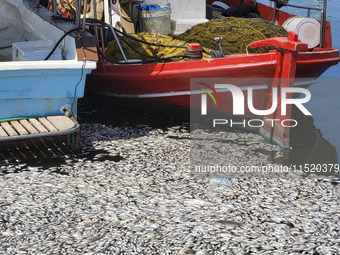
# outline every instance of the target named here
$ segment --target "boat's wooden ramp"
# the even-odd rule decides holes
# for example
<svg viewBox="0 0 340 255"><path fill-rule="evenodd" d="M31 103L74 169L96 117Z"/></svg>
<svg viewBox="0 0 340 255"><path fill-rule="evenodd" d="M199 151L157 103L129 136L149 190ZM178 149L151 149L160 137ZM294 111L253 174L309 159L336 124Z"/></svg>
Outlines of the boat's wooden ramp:
<svg viewBox="0 0 340 255"><path fill-rule="evenodd" d="M34 144L34 145L50 141L64 143L74 149L78 148L80 127L77 121L73 117L61 116L47 116L49 117L29 118L19 118L0 121L0 148L6 148L23 145L25 147Z"/></svg>

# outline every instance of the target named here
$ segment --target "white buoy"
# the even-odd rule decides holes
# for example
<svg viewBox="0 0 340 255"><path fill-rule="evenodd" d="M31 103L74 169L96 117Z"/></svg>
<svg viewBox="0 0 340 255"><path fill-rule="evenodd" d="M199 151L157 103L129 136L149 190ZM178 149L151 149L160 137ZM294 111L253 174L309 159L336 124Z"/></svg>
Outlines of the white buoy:
<svg viewBox="0 0 340 255"><path fill-rule="evenodd" d="M297 16L290 18L283 23L283 28L289 32L289 31L293 31L297 33L298 35L298 39L303 42L307 43L309 49L313 48L319 45L320 43L320 24L316 19L310 18L306 18L298 16Z"/></svg>

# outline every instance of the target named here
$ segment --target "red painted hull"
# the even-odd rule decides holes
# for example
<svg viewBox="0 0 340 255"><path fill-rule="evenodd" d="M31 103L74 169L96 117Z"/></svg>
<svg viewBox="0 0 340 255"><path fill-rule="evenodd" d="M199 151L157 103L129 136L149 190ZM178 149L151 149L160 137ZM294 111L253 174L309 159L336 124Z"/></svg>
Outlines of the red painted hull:
<svg viewBox="0 0 340 255"><path fill-rule="evenodd" d="M181 62L164 63L141 65L132 65L126 66L107 63L102 64L98 62L98 68L88 75L86 85L89 90L97 94L106 96L122 98L142 98L149 101L159 102L166 105L190 106L189 94L181 95L179 93L172 95L171 92L190 91L190 78L270 78L274 77L277 63L275 51L266 54L246 55L230 55L222 59ZM299 53L298 57L296 78L317 78L331 66L339 62L339 50L323 50L319 49L312 52ZM262 93L265 94L267 91L263 89Z"/></svg>

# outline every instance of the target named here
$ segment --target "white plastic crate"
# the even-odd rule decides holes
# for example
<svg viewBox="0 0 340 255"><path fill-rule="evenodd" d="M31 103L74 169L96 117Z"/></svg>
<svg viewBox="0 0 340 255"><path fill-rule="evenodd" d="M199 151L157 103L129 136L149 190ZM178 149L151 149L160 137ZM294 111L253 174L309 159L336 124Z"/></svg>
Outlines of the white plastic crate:
<svg viewBox="0 0 340 255"><path fill-rule="evenodd" d="M54 46L53 44L46 40L37 40L39 41L35 41L17 42L12 44L12 57L13 61L35 61L44 60L49 54L53 48ZM50 60L62 60L62 56L60 47L59 49L58 47L49 59Z"/></svg>

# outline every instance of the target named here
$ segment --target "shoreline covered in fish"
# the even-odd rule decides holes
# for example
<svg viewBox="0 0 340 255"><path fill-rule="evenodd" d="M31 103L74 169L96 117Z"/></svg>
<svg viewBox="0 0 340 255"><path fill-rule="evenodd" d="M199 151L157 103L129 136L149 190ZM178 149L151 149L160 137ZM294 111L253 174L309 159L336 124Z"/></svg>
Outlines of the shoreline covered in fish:
<svg viewBox="0 0 340 255"><path fill-rule="evenodd" d="M232 186L211 185L209 179L192 175L190 171L190 133L187 127L176 126L165 130L142 125L138 127L116 127L99 124L83 124L80 151L77 155L65 155L62 165L45 167L31 166L24 163L12 163L0 166L0 254L182 254L340 254L339 212L340 204L339 197L340 187L328 181L315 178L304 179L256 178L249 177L232 179ZM232 135L228 138L236 140L241 137L242 143L229 144L241 157L252 156L241 160L250 162L269 161L268 156L260 152L249 153L250 148L263 148L277 154L278 148L265 142L263 138L255 134ZM86 155L100 151L91 158Z"/></svg>

